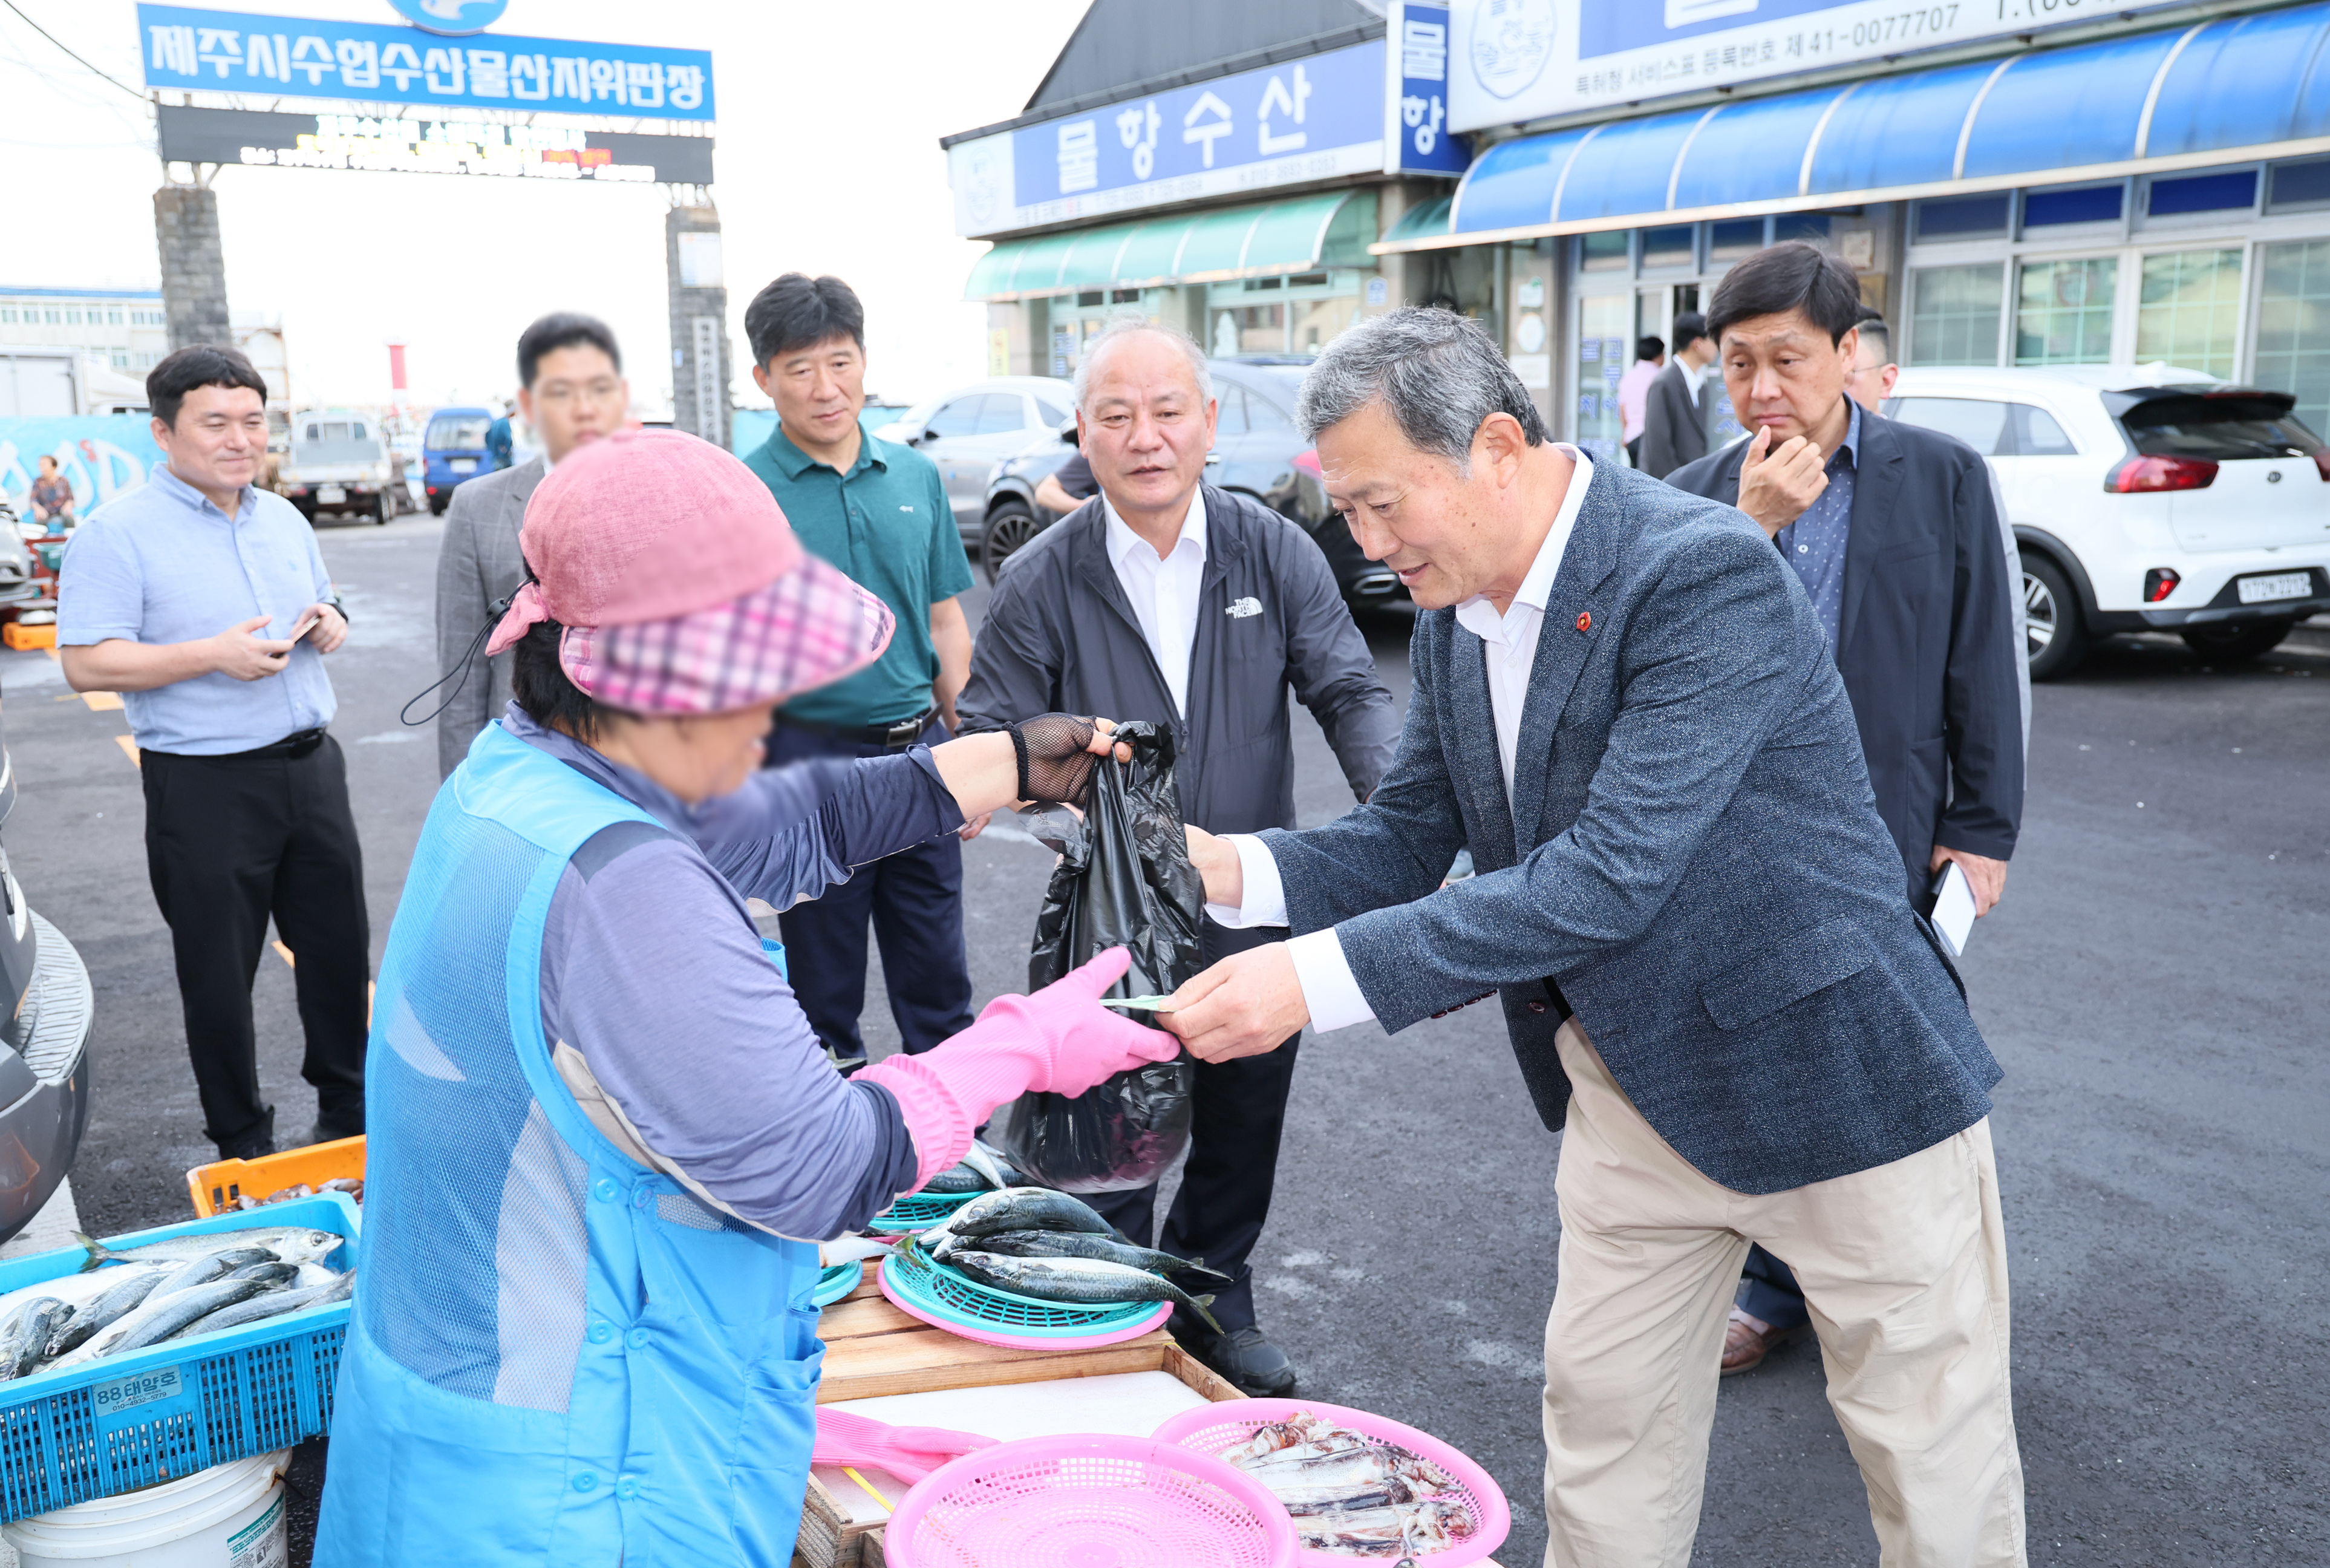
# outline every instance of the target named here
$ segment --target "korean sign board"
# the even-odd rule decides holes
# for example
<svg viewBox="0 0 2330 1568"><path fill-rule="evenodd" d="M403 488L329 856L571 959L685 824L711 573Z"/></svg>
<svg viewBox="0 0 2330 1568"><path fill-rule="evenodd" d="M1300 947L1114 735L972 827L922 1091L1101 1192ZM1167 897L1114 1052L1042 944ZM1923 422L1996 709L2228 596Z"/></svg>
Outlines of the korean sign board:
<svg viewBox="0 0 2330 1568"><path fill-rule="evenodd" d="M1372 41L953 143L948 150L959 234L978 236L1202 198L1384 170L1388 154L1397 166L1461 173L1465 156L1444 123L1433 124L1429 98L1445 99L1445 82L1424 80L1419 71L1447 69L1444 52L1419 47L1408 66L1388 57L1385 40ZM1387 92L1394 68L1425 98L1415 122L1405 122L1397 98ZM1429 25L1439 6L1407 6Z"/></svg>
<svg viewBox="0 0 2330 1568"><path fill-rule="evenodd" d="M1452 0L1451 128L1468 131L1903 55L1946 45L2022 35L2079 22L2139 24L2136 13L2158 10L2169 0Z"/></svg>
<svg viewBox="0 0 2330 1568"><path fill-rule="evenodd" d="M137 10L147 86L156 89L346 100L375 104L545 111L592 116L709 121L715 117L709 52L491 34L446 37L401 26L300 19L140 4Z"/></svg>
<svg viewBox="0 0 2330 1568"><path fill-rule="evenodd" d="M707 185L713 183L713 138L587 131L570 122L482 123L473 119L378 118L351 114L293 114L164 105L157 106L160 152L166 161L622 182Z"/></svg>

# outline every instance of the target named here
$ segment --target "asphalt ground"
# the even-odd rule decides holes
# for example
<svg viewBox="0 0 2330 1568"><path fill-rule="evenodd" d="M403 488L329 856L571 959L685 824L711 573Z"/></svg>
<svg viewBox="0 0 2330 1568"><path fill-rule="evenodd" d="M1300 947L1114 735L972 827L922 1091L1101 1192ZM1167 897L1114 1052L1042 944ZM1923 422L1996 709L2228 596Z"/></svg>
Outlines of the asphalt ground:
<svg viewBox="0 0 2330 1568"><path fill-rule="evenodd" d="M1994 1117L2015 1291L2014 1373L2034 1563L2164 1565L2330 1562L2330 1379L2325 1155L2324 954L2330 942L2330 639L2302 638L2251 667L2207 668L2169 638L2108 644L2075 678L2038 690L2028 813L2005 902L1978 928L1965 965L1979 1020L2006 1070ZM1553 1287L1555 1137L1536 1121L1494 1014L1476 1008L1391 1038L1368 1024L1304 1044L1273 1221L1255 1258L1264 1325L1299 1362L1308 1394L1377 1410L1444 1436L1490 1466L1515 1506L1508 1568L1540 1560L1539 1400L1544 1313ZM95 984L94 1108L73 1181L85 1225L99 1235L189 1216L185 1171L211 1158L186 1064L167 939L144 878L141 803L120 714L72 698L46 654L0 654L8 739L23 789L6 845L28 898L79 946ZM434 678L431 595L438 523L325 526L323 552L351 608L352 639L332 661L378 946L384 942L408 856L436 782L432 736L398 725L397 708ZM1723 1388L1695 1564L1873 1563L1863 1489L1824 1398L1816 1351L1800 1344ZM971 963L980 999L1024 985L1026 947L1049 856L1034 843L994 830L966 850ZM262 1069L288 1139L310 1123L289 967L268 955L254 982ZM1349 794L1315 726L1297 714L1298 807L1306 824L1348 810ZM1393 613L1366 624L1387 680L1406 699L1406 621ZM878 1000L867 1022L877 1055L896 1041ZM294 1479L312 1491L317 1455L308 1453Z"/></svg>

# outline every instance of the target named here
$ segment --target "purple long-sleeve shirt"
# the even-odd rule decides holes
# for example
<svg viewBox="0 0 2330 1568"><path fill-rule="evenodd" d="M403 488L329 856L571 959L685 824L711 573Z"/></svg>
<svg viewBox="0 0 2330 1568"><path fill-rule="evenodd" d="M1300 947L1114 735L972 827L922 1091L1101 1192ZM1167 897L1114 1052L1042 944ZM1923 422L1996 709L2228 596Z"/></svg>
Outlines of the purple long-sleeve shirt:
<svg viewBox="0 0 2330 1568"><path fill-rule="evenodd" d="M571 860L552 899L544 937L540 995L546 1040L577 1050L646 1146L742 1219L785 1236L821 1240L857 1229L915 1182L918 1156L895 1099L881 1087L843 1079L831 1067L791 988L762 951L744 899L757 897L781 910L848 879L851 869L961 826L963 819L925 747L883 758L825 761L755 773L738 792L694 809L649 779L561 733L544 728L512 702L500 721L508 731L647 811L674 836L630 823L601 832Z"/></svg>

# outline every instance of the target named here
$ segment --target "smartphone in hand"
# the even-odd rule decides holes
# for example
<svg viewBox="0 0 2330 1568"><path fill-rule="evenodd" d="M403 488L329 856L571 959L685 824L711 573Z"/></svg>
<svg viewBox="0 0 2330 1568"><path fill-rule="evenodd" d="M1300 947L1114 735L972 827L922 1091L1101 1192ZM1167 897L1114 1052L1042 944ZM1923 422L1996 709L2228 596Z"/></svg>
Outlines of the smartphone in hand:
<svg viewBox="0 0 2330 1568"><path fill-rule="evenodd" d="M289 636L289 641L295 644L301 640L317 625L320 622L321 613L318 610L311 613L296 626Z"/></svg>

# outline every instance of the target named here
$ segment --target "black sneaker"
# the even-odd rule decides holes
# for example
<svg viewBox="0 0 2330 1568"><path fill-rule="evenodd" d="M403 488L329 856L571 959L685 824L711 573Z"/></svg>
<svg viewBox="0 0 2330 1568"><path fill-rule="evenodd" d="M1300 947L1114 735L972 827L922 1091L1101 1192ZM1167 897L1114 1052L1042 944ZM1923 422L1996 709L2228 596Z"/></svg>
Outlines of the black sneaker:
<svg viewBox="0 0 2330 1568"><path fill-rule="evenodd" d="M1185 1348L1249 1397L1287 1397L1293 1394L1299 1380L1298 1371L1284 1354L1266 1338L1258 1326L1249 1326L1221 1335L1200 1331L1183 1340Z"/></svg>

